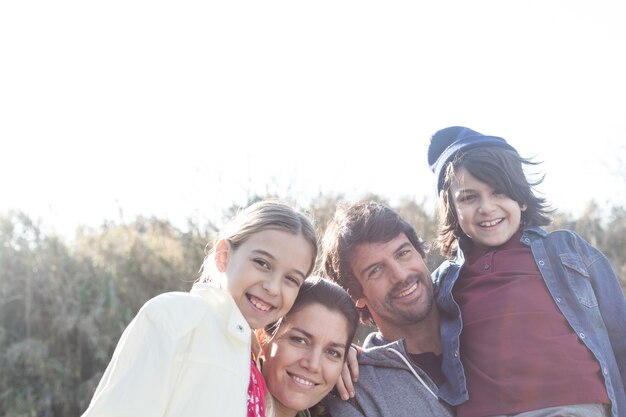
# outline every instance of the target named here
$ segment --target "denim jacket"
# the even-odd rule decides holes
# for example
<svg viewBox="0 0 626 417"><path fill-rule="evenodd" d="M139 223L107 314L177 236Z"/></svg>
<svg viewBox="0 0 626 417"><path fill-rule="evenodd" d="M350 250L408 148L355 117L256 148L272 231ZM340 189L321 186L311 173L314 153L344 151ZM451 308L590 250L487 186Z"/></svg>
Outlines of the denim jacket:
<svg viewBox="0 0 626 417"><path fill-rule="evenodd" d="M599 363L603 374L605 386L611 403L613 417L626 417L626 301L618 280L607 258L573 231L562 230L549 233L538 227L524 228L520 242L530 246L536 263L553 299L571 327L593 354ZM445 261L431 274L435 285L437 303L441 312L441 326L443 362L442 369L448 381L439 389L439 397L452 405L458 405L469 399L459 348L459 337L463 327L460 309L453 297L452 290L465 260L463 252L460 248L454 260Z"/></svg>

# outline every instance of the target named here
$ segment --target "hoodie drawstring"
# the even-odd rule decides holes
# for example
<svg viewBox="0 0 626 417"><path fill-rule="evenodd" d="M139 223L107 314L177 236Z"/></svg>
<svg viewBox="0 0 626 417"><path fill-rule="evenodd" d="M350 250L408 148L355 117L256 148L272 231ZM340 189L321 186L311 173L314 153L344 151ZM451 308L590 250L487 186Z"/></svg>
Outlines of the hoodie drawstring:
<svg viewBox="0 0 626 417"><path fill-rule="evenodd" d="M438 399L438 397L430 388L414 369L405 357L401 353L396 350L392 348L388 348L387 350L392 352L399 356L411 371L413 374L420 382L434 397Z"/></svg>

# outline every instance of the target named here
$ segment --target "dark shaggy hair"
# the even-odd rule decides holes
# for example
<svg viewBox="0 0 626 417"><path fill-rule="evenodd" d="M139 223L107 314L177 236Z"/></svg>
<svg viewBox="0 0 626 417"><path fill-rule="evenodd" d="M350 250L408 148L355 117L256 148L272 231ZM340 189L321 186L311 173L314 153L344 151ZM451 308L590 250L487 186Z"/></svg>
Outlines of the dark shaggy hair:
<svg viewBox="0 0 626 417"><path fill-rule="evenodd" d="M534 166L540 164L527 158L523 158L516 152L505 148L485 146L471 149L465 152L460 152L446 165L443 189L440 198L438 214L439 222L439 232L437 241L441 254L447 257L454 257L458 248L458 239L466 236L461 229L456 213L451 192L451 184L458 174L459 170L464 168L477 179L500 191L519 204L528 206L521 214L521 227L532 226L544 226L552 223L549 215L552 211L544 198L535 195L533 188L543 181L543 175L534 182L528 179L524 171L524 166Z"/></svg>

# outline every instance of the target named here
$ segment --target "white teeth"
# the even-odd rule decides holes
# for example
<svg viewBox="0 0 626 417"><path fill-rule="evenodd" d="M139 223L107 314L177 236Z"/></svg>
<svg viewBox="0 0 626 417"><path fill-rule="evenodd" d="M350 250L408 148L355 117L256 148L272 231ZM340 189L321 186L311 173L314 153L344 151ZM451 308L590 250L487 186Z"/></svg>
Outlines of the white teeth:
<svg viewBox="0 0 626 417"><path fill-rule="evenodd" d="M489 227L494 226L500 223L503 219L496 219L498 220L487 221L479 223L480 226L485 227Z"/></svg>
<svg viewBox="0 0 626 417"><path fill-rule="evenodd" d="M408 288L397 295L396 297L400 298L405 296L411 293L416 289L417 285L417 283L415 283Z"/></svg>
<svg viewBox="0 0 626 417"><path fill-rule="evenodd" d="M271 307L271 306L265 303L263 303L255 297L251 296L250 295L249 299L252 304L258 309L262 311L269 311Z"/></svg>
<svg viewBox="0 0 626 417"><path fill-rule="evenodd" d="M295 382L305 385L312 386L314 385L314 383L308 380L306 380L297 376L293 375L291 375Z"/></svg>

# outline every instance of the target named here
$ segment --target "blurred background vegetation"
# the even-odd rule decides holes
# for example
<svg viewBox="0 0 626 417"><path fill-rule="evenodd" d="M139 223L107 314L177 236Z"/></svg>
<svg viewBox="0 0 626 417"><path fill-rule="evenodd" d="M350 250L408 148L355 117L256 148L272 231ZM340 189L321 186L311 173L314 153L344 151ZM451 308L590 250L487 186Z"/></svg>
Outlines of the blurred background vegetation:
<svg viewBox="0 0 626 417"><path fill-rule="evenodd" d="M98 228L79 228L72 240L43 232L45 227L23 212L0 213L0 417L61 417L80 416L87 406L123 330L144 302L163 291L188 291L196 278L203 258L217 231L217 224L231 216L238 207L233 206L213 223L199 224L189 221L183 231L164 219L139 217L132 221L106 221ZM590 202L583 214L574 219L571 215L556 213L550 229L565 228L573 229L606 254L621 280L622 288L626 288L626 213L623 207L601 208ZM436 224L434 216L425 209L425 203L407 199L391 206L413 225L426 242L431 243L435 236ZM337 204L344 200L341 195L319 195L306 209L315 217L321 235ZM428 257L428 266L433 269L443 260L435 250ZM385 199L368 194L362 199L375 199L389 204ZM254 196L250 203L262 197Z"/></svg>

